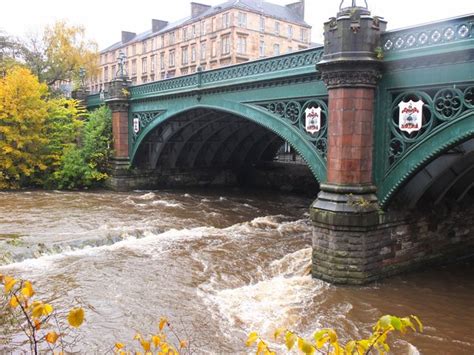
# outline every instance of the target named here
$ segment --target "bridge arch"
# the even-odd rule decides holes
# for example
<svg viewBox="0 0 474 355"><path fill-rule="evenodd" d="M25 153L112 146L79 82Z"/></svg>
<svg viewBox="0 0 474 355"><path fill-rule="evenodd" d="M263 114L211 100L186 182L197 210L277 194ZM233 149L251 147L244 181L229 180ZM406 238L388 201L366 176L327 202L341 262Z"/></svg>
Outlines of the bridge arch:
<svg viewBox="0 0 474 355"><path fill-rule="evenodd" d="M326 181L326 164L325 160L318 152L314 144L309 140L305 131L297 128L289 122L275 115L261 107L250 103L242 103L216 98L203 98L203 101L191 106L187 105L167 105L167 109L160 114L142 130L131 147L130 158L133 166L137 162L141 146L154 131L162 125L172 121L176 118L189 113L200 111L203 115L207 112L214 112L223 115L229 121L229 125L234 125L233 129L239 131L239 123L246 122L254 124L268 132L272 132L276 136L289 143L299 154L306 163L318 183ZM241 136L238 142L234 142L234 146L238 147L239 142L254 140L255 145L245 146L244 153L247 157L251 151L255 151L257 156L265 153L265 149L272 148L275 152L279 146L275 144L274 140L266 144L258 144L258 138L266 136L261 132L256 132L254 139L250 136ZM212 134L212 119L205 124L210 128ZM175 133L184 130L186 125L181 126L183 127L178 127ZM202 127L195 129L198 131L203 131ZM206 138L211 139L212 135ZM226 138L229 140L232 136ZM232 154L230 151L227 155ZM210 159L211 162L215 157ZM188 135L188 138L193 135Z"/></svg>
<svg viewBox="0 0 474 355"><path fill-rule="evenodd" d="M379 200L383 206L388 206L397 195L410 207L414 207L423 197L428 190L438 191L444 196L455 184L465 180L466 176L474 178L474 112L468 111L456 119L443 125L438 132L413 146L403 159L388 173L379 188ZM452 177L456 181L444 181L444 187L433 188L436 183L443 184L442 179L448 179L449 172L458 167L464 167ZM470 183L460 195L464 196L473 187ZM439 202L439 197L434 201Z"/></svg>

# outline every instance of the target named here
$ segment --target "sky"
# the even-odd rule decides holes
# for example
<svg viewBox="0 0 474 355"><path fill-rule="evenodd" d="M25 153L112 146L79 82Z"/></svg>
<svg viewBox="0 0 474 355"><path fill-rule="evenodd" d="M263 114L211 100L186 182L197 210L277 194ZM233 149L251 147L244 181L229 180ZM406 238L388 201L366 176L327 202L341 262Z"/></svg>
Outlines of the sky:
<svg viewBox="0 0 474 355"><path fill-rule="evenodd" d="M150 29L152 18L164 20L172 22L190 15L190 0L82 0L76 1L60 0L3 0L0 9L0 30L14 37L22 37L30 33L41 33L45 25L52 24L58 20L66 20L73 25L83 25L86 29L86 34L89 39L94 40L99 44L99 48L103 49L116 42L120 41L122 30L140 33ZM437 0L368 0L368 6L373 15L384 17L388 22L388 29L396 29L458 16L474 13L474 0L450 0L445 2ZM323 43L323 23L330 17L335 16L339 8L340 0L306 0L305 21L312 26L312 42ZM215 6L226 1L224 0L195 0L193 1ZM268 0L281 5L297 1L295 0ZM351 1L345 0L345 4L351 5ZM363 0L356 3L363 4Z"/></svg>

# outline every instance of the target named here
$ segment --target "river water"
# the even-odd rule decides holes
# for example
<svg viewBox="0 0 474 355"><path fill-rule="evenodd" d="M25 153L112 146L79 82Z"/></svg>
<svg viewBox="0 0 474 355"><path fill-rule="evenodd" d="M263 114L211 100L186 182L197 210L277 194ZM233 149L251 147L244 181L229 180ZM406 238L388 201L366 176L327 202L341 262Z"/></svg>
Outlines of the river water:
<svg viewBox="0 0 474 355"><path fill-rule="evenodd" d="M82 338L76 349L85 354L101 354L109 351L118 340L130 344L136 331L146 334L155 330L160 316L166 316L182 336L190 341L197 354L220 354L247 353L244 343L248 333L256 329L269 341L275 327L288 327L307 337L317 328L334 327L343 340L367 336L372 324L383 314L418 315L426 326L424 334L408 334L394 343L393 352L399 354L474 354L474 266L469 262L399 276L364 287L340 287L312 279L309 273L311 258L311 227L307 212L311 198L259 192L193 190L168 192L137 191L126 193L102 192L38 192L0 193L0 272L31 280L40 297L49 301L58 309L67 309L79 303L86 311L86 321L79 331ZM0 353L21 343L22 334L5 323L0 325Z"/></svg>

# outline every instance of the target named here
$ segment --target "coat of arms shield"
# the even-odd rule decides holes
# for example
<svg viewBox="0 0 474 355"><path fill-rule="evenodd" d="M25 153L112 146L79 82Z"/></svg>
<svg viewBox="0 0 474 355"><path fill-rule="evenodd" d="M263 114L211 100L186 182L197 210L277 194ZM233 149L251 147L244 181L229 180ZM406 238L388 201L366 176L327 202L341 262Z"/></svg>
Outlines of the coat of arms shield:
<svg viewBox="0 0 474 355"><path fill-rule="evenodd" d="M407 102L401 102L398 104L399 108L399 129L406 132L411 133L415 131L419 131L422 126L422 108L425 103L421 100L414 102L411 100Z"/></svg>
<svg viewBox="0 0 474 355"><path fill-rule="evenodd" d="M321 126L321 109L320 107L314 108L316 107L312 107L310 108L306 108L305 113L305 129L308 133L313 134L314 134L320 130Z"/></svg>
<svg viewBox="0 0 474 355"><path fill-rule="evenodd" d="M134 118L133 121L133 130L135 134L139 132L140 128L140 122L139 118Z"/></svg>

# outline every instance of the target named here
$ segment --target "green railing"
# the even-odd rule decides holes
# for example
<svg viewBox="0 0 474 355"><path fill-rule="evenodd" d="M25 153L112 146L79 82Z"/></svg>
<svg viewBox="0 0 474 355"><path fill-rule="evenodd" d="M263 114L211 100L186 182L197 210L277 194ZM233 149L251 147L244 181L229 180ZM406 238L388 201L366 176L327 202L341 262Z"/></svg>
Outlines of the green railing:
<svg viewBox="0 0 474 355"><path fill-rule="evenodd" d="M268 80L273 79L316 72L315 65L321 58L323 54L323 47L318 47L265 59L257 60L222 68L205 71L201 71L188 75L176 78L168 79L130 87L131 100L151 97L162 94L171 94L175 92L183 93L182 92L200 89L237 84L252 81Z"/></svg>
<svg viewBox="0 0 474 355"><path fill-rule="evenodd" d="M460 45L463 42L474 41L474 14L469 15L432 23L421 25L403 29L385 32L382 36L382 48L386 59L397 58L397 53L401 54L420 49L444 46L448 47L452 44Z"/></svg>
<svg viewBox="0 0 474 355"><path fill-rule="evenodd" d="M101 102L100 95L98 94L93 94L88 96L87 97L87 106L88 108L92 108L100 106L103 102L102 100Z"/></svg>

